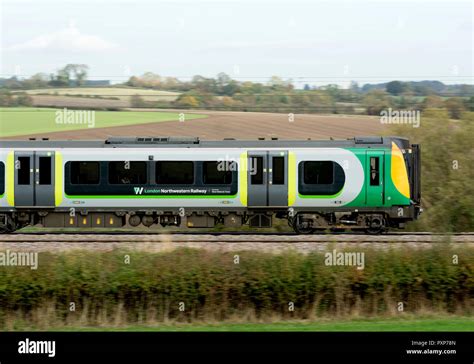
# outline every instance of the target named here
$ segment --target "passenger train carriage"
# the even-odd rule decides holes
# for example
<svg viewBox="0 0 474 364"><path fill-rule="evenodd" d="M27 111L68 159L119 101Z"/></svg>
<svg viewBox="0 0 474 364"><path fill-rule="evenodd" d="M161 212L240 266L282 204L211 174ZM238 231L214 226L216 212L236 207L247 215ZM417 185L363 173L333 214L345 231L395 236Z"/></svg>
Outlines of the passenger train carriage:
<svg viewBox="0 0 474 364"><path fill-rule="evenodd" d="M202 141L197 138L112 138L105 141L58 141L40 140L18 141L0 141L0 232L11 232L28 225L51 227L94 227L179 226L212 228L217 224L236 228L246 224L256 228L272 226L274 218L286 219L297 233L310 233L322 230L357 229L371 233L379 233L390 227L402 228L406 222L416 219L420 212L420 150L418 145L410 145L407 139L395 137L358 137L347 140L314 141L310 140L286 141L274 139L270 140L242 141L231 139L219 141Z"/></svg>

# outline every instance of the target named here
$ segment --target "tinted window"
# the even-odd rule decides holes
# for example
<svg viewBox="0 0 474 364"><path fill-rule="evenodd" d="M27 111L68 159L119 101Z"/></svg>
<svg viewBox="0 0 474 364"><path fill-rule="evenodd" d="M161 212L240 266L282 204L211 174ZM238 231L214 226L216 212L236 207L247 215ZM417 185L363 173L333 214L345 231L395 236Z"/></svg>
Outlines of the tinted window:
<svg viewBox="0 0 474 364"><path fill-rule="evenodd" d="M380 183L380 178L379 161L379 157L370 157L370 185L373 186L378 186Z"/></svg>
<svg viewBox="0 0 474 364"><path fill-rule="evenodd" d="M52 161L51 157L39 157L39 184L42 185L50 185L52 181L51 175L52 173Z"/></svg>
<svg viewBox="0 0 474 364"><path fill-rule="evenodd" d="M344 186L345 180L345 174L343 168L337 163L330 161L306 161L299 163L298 171L298 191L301 195L328 196L333 195L341 191Z"/></svg>
<svg viewBox="0 0 474 364"><path fill-rule="evenodd" d="M330 161L309 161L304 163L304 184L332 184L334 180L334 163Z"/></svg>
<svg viewBox="0 0 474 364"><path fill-rule="evenodd" d="M203 180L204 184L232 184L232 171L235 170L235 166L234 162L230 163L224 162L226 161L220 162L209 162L205 161L207 162L203 162Z"/></svg>
<svg viewBox="0 0 474 364"><path fill-rule="evenodd" d="M189 161L161 161L156 163L156 184L194 184L194 163Z"/></svg>
<svg viewBox="0 0 474 364"><path fill-rule="evenodd" d="M263 157L251 157L250 160L251 165L249 167L251 174L251 184L263 184Z"/></svg>
<svg viewBox="0 0 474 364"><path fill-rule="evenodd" d="M115 161L113 162L109 162L108 167L108 178L109 184L147 184L147 162Z"/></svg>
<svg viewBox="0 0 474 364"><path fill-rule="evenodd" d="M280 185L284 184L284 177L285 173L284 162L284 157L273 157L272 162L272 184L275 185Z"/></svg>
<svg viewBox="0 0 474 364"><path fill-rule="evenodd" d="M18 162L15 167L18 168L18 184L21 185L29 185L30 183L30 157L18 157Z"/></svg>
<svg viewBox="0 0 474 364"><path fill-rule="evenodd" d="M71 162L71 184L98 184L100 179L99 166L99 162Z"/></svg>

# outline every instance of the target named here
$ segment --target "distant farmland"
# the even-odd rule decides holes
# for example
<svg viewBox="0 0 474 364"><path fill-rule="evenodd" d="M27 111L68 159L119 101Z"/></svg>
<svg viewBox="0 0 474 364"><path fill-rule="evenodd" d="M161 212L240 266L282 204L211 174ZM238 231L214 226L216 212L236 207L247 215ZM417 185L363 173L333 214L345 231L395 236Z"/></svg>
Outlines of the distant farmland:
<svg viewBox="0 0 474 364"><path fill-rule="evenodd" d="M46 133L77 130L91 130L86 124L58 124L56 121L56 113L57 109L35 108L0 108L0 137L7 137L25 135L31 135L37 133ZM161 112L123 111L119 112L107 111L95 111L94 129L99 128L113 127L131 125L137 124L156 123L167 121L179 121L179 112ZM207 115L199 114L190 114L186 113L186 120L190 120L200 118L205 118Z"/></svg>
<svg viewBox="0 0 474 364"><path fill-rule="evenodd" d="M33 98L33 104L36 106L61 107L98 108L123 108L130 107L132 96L137 95L145 102L173 102L180 94L175 92L136 88L116 87L76 87L74 88L49 88L29 90L24 91Z"/></svg>
<svg viewBox="0 0 474 364"><path fill-rule="evenodd" d="M92 97L97 96L101 98L116 98L122 100L129 100L132 95L140 95L141 98L146 101L174 101L180 94L176 92L174 92L146 89L110 87L103 87L105 88L98 87L90 88L74 87L76 88L54 88L30 90L25 92L31 95L39 95L64 96L79 97L77 96Z"/></svg>

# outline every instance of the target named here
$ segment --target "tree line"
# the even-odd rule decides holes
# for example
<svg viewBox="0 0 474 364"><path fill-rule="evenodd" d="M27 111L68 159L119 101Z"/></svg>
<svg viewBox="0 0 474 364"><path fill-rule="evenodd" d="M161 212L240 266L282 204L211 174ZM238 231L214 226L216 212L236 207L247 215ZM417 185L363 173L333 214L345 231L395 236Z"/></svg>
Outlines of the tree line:
<svg viewBox="0 0 474 364"><path fill-rule="evenodd" d="M137 88L137 94L131 98L131 107L198 109L249 111L317 113L335 113L380 115L381 111L389 108L396 109L410 109L423 110L427 108L444 108L448 110L451 117L458 119L464 111L474 111L474 85L445 85L439 81L404 82L395 80L387 83L359 85L353 81L348 89L333 84L317 87L306 84L303 89L296 89L292 80L274 76L265 82L239 81L222 72L215 77L194 76L189 80L181 80L175 77L165 77L152 72L147 72L139 76L132 76L125 82L114 87ZM0 106L31 105L31 99L28 95L17 93L23 90L53 87L83 87L87 81L89 66L82 64L69 64L52 74L39 73L23 80L14 77L0 80ZM175 101L149 101L141 97L139 89L147 89L180 92ZM15 90L15 94L8 93Z"/></svg>

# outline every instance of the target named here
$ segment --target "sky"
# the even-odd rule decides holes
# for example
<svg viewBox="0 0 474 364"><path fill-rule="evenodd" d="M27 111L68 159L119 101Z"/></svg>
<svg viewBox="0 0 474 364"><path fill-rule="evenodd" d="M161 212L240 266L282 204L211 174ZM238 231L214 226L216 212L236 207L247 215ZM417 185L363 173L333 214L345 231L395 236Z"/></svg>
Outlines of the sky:
<svg viewBox="0 0 474 364"><path fill-rule="evenodd" d="M306 83L316 86L331 83L346 86L352 79L360 84L382 82L392 80L439 80L447 84L460 83L473 84L473 32L474 2L430 1L405 1L394 3L379 1L309 1L249 0L221 1L77 0L0 0L0 71L1 77L17 76L26 77L38 72L52 73L68 63L88 64L90 68L89 79L106 79L119 82L148 71L185 80L197 74L208 77L224 71L234 79L266 82L274 74L294 81L299 87Z"/></svg>

